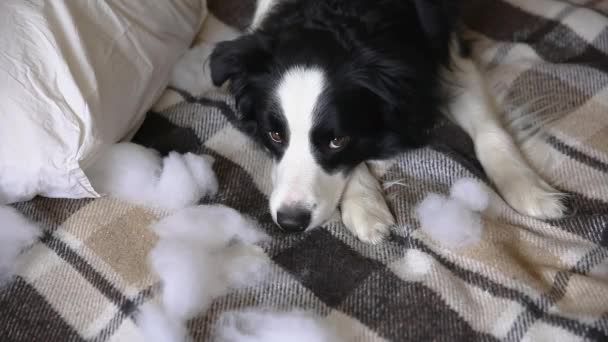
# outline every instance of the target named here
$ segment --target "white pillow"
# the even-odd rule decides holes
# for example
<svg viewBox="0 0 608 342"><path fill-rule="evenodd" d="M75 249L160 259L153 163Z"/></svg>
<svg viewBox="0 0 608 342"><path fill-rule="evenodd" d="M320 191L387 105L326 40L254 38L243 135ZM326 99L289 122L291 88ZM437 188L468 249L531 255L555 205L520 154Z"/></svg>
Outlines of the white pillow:
<svg viewBox="0 0 608 342"><path fill-rule="evenodd" d="M172 67L193 41L207 13L206 0L155 1L143 0L63 1L47 0L0 0L0 204L27 200L37 195L68 198L98 197L82 170L103 146L119 141L137 129L145 114L166 87Z"/></svg>

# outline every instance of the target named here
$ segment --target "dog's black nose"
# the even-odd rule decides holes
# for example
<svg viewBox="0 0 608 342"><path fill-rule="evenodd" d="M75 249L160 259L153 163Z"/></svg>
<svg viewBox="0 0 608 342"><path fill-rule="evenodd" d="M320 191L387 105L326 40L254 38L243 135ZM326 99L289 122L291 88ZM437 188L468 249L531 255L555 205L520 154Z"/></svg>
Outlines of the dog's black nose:
<svg viewBox="0 0 608 342"><path fill-rule="evenodd" d="M302 232L309 226L311 219L311 213L309 209L297 206L292 207L284 207L279 209L277 213L277 222L280 227L284 230L288 232Z"/></svg>

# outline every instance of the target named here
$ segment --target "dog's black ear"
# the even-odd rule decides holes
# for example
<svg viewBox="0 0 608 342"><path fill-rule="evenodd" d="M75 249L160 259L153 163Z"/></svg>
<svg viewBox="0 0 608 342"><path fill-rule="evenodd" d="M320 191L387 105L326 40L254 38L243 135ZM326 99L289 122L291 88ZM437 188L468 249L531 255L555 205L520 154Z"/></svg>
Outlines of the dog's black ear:
<svg viewBox="0 0 608 342"><path fill-rule="evenodd" d="M222 42L217 44L210 58L210 67L212 80L215 86L222 86L226 81L231 80L236 76L243 75L258 71L262 71L268 64L271 57L270 50L270 40L259 34L249 34L231 41Z"/></svg>
<svg viewBox="0 0 608 342"><path fill-rule="evenodd" d="M434 48L443 50L448 46L451 35L459 19L459 0L414 0L415 5L421 27Z"/></svg>
<svg viewBox="0 0 608 342"><path fill-rule="evenodd" d="M373 94L380 102L378 109L382 116L386 126L399 133L400 141L411 147L417 147L424 143L427 130L432 126L438 114L438 108L440 101L435 88L432 64L418 64L416 68L406 66L398 60L383 58L372 53L361 53L359 58L352 65L349 74L349 81Z"/></svg>

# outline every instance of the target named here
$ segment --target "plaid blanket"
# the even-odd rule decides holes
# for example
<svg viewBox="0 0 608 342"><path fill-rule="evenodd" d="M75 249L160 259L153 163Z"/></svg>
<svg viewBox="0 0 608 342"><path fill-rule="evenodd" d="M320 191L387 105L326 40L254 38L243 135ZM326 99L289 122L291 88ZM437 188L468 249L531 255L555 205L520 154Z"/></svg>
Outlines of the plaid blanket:
<svg viewBox="0 0 608 342"><path fill-rule="evenodd" d="M571 215L563 219L543 222L524 217L502 204L498 216L484 218L485 228L481 243L457 251L443 248L422 232L412 211L428 192L447 193L451 184L465 176L487 181L473 153L470 140L458 129L448 124L440 126L430 147L403 154L383 169L382 175L390 205L399 221L389 241L378 247L359 243L338 221L301 235L284 235L273 226L267 207L270 160L228 123L236 117L231 99L218 91L200 96L169 91L162 102L171 104L151 113L134 140L165 153L174 150L214 155L220 184L218 201L257 219L274 239L262 246L273 261L272 272L261 285L237 291L217 300L209 311L188 324L196 340L207 340L214 322L223 311L251 307L313 310L348 336L351 341L497 340L514 341L608 341L608 0L467 0L467 24L479 34L479 52L493 84L501 84L509 96L535 105L535 111L561 114L550 123L542 154L552 154L553 164L542 172L567 194ZM137 341L142 339L133 318L139 307L158 293L158 279L148 271L145 258L157 239L147 226L167 214L107 198L92 200L55 200L39 198L16 206L21 212L45 226L45 237L25 254L26 262L13 283L0 291L0 341ZM212 1L217 14L232 12ZM247 20L231 15L241 26Z"/></svg>

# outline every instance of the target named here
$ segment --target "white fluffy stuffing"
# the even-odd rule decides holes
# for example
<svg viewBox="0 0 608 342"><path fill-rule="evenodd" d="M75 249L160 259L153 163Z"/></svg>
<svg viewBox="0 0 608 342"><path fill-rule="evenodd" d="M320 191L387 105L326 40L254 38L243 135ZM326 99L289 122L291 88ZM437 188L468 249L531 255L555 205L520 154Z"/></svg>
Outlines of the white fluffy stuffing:
<svg viewBox="0 0 608 342"><path fill-rule="evenodd" d="M26 248L32 245L41 235L41 229L23 216L14 208L6 206L0 206L0 285L12 278L18 266L20 253Z"/></svg>
<svg viewBox="0 0 608 342"><path fill-rule="evenodd" d="M143 340L147 342L185 342L191 340L188 333L184 321L178 320L171 317L160 307L153 303L146 303L140 309L140 311L136 317L136 322L140 327L144 338Z"/></svg>
<svg viewBox="0 0 608 342"><path fill-rule="evenodd" d="M215 161L213 157L206 155L201 156L190 153L186 153L183 157L187 165L196 184L202 192L204 196L213 196L218 193L219 184L215 173L212 167Z"/></svg>
<svg viewBox="0 0 608 342"><path fill-rule="evenodd" d="M206 310L214 299L227 293L230 289L239 288L255 284L265 276L269 260L261 248L252 244L267 238L265 234L258 230L253 222L245 218L233 209L221 206L201 206L182 210L162 220L153 226L161 239L149 255L150 266L159 275L162 285L162 302L169 315L184 319L189 319Z"/></svg>
<svg viewBox="0 0 608 342"><path fill-rule="evenodd" d="M159 180L150 196L150 202L160 203L162 207L169 209L180 209L197 203L202 197L216 195L218 188L218 183L215 174L212 170L210 161L200 156L189 153L185 155L181 155L175 152L171 152L163 161L163 168Z"/></svg>
<svg viewBox="0 0 608 342"><path fill-rule="evenodd" d="M213 206L200 206L183 209L170 216L163 219L152 226L152 229L162 238L174 239L197 240L197 243L204 246L208 249L212 248L225 247L231 240L235 239L252 244L268 239L267 235L258 229L256 223L252 220L245 217L235 210L231 208L220 205Z"/></svg>
<svg viewBox="0 0 608 342"><path fill-rule="evenodd" d="M162 168L162 158L157 152L139 145L128 143L120 143L112 146L100 153L98 158L93 165L86 169L86 173L95 189L100 192L119 197L124 200L138 202L145 202L147 198L141 198L144 196L143 189L154 187L158 181Z"/></svg>
<svg viewBox="0 0 608 342"><path fill-rule="evenodd" d="M215 297L223 295L226 290L225 281L221 276L221 265L215 264L218 260L194 243L181 240L160 240L149 255L149 261L152 268L160 277L162 285L162 302L168 314L179 319L190 319L206 309Z"/></svg>
<svg viewBox="0 0 608 342"><path fill-rule="evenodd" d="M473 211L481 212L487 209L490 203L490 195L484 184L476 180L468 178L463 178L454 183L451 189L450 195L452 199L455 199L460 201L469 207Z"/></svg>
<svg viewBox="0 0 608 342"><path fill-rule="evenodd" d="M217 255L218 262L222 264L223 271L222 275L226 281L226 285L234 289L245 288L261 282L266 276L269 269L269 260L263 249L257 246L245 244L240 242L237 242L232 244Z"/></svg>
<svg viewBox="0 0 608 342"><path fill-rule="evenodd" d="M214 299L226 294L231 289L254 284L264 276L268 259L260 247L242 244L234 244L220 251L211 252L201 245L194 241L190 242L183 240L166 240L162 239L149 255L150 264L161 280L162 286L162 302L168 314L181 319L190 319L207 310Z"/></svg>
<svg viewBox="0 0 608 342"><path fill-rule="evenodd" d="M249 310L241 312L231 312L223 314L215 327L214 334L214 341L219 342L282 342L286 341L295 342L338 342L342 340L334 329L321 318L309 312L299 311L280 313Z"/></svg>
<svg viewBox="0 0 608 342"><path fill-rule="evenodd" d="M474 180L464 179L455 183L451 192L451 198L436 194L430 194L420 203L416 210L422 230L436 241L449 248L461 248L480 241L483 229L483 225L480 213L488 208L490 200L490 195L481 184Z"/></svg>
<svg viewBox="0 0 608 342"><path fill-rule="evenodd" d="M87 168L86 173L95 189L99 192L138 204L158 207L171 210L179 209L197 203L202 197L215 195L218 189L217 179L212 169L213 158L207 157L202 157L190 153L183 155L173 152L163 159L156 151L131 143L122 143L111 146L103 152L91 167Z"/></svg>
<svg viewBox="0 0 608 342"><path fill-rule="evenodd" d="M466 246L479 241L481 236L482 226L480 215L474 212L463 203L457 200L451 199L435 194L431 194L418 206L417 211L421 225L421 229L435 240L443 245L452 248L457 248Z"/></svg>

